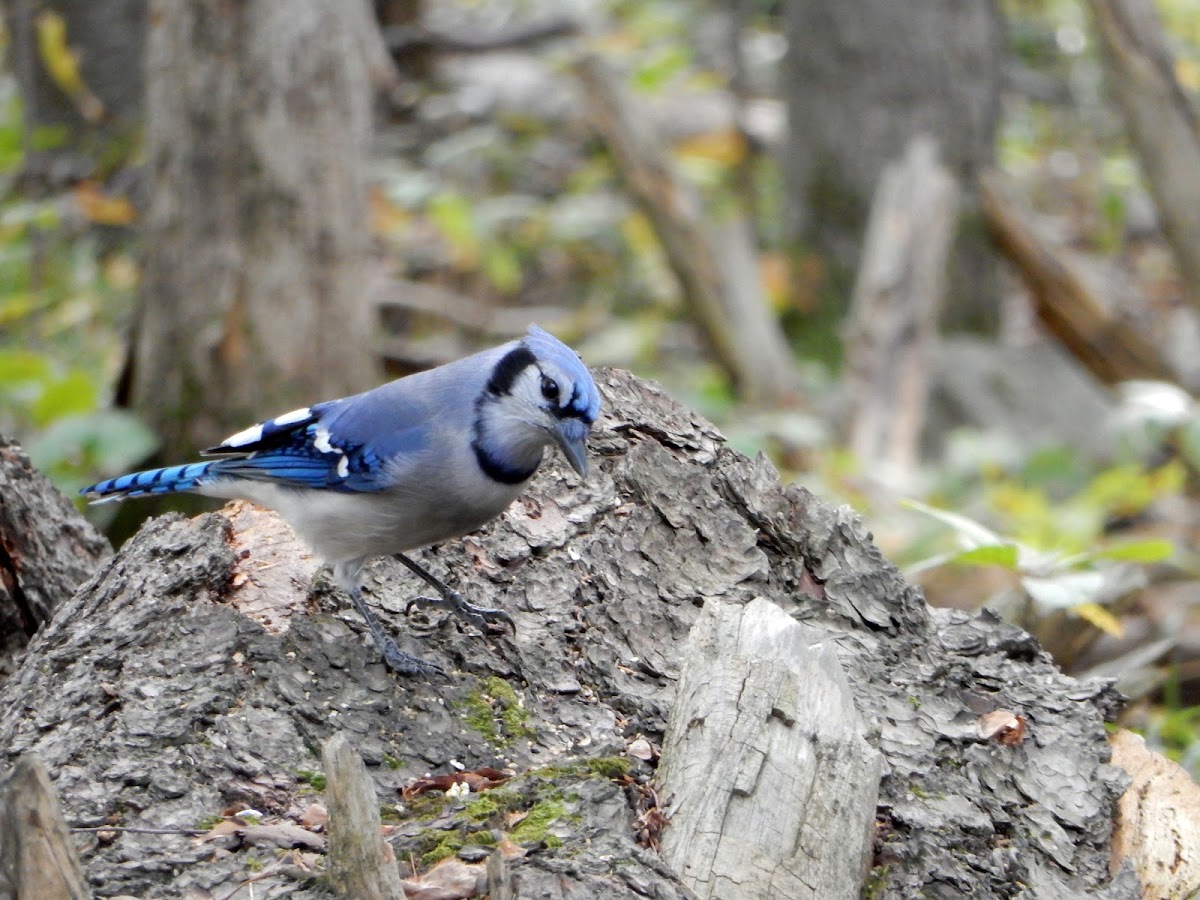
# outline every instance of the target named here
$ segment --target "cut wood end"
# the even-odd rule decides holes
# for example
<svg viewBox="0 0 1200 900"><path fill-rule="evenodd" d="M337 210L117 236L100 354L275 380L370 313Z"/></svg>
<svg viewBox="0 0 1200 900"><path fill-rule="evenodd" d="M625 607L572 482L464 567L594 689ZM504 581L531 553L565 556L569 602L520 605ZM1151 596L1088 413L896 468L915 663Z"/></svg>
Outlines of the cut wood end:
<svg viewBox="0 0 1200 900"><path fill-rule="evenodd" d="M1192 897L1200 887L1200 786L1176 763L1147 748L1143 737L1122 729L1110 736L1112 763L1124 769L1133 780L1119 802L1112 846L1111 872L1115 874L1128 859L1139 877L1145 899Z"/></svg>

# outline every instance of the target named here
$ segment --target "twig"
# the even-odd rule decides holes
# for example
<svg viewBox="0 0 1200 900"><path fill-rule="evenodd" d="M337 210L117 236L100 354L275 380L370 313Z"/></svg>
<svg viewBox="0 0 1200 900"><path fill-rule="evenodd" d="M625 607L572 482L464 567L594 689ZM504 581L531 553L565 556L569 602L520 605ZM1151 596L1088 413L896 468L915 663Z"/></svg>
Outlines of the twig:
<svg viewBox="0 0 1200 900"><path fill-rule="evenodd" d="M190 829L164 829L133 827L115 826L104 825L106 826L77 826L68 828L72 832L92 832L107 831L152 834L176 834L199 835L206 834L204 830Z"/></svg>

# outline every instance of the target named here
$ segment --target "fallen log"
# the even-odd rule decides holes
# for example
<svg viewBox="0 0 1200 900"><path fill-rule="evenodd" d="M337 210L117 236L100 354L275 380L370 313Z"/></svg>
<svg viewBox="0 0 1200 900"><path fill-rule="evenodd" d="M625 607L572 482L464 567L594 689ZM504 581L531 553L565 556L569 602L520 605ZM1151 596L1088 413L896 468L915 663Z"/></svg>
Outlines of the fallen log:
<svg viewBox="0 0 1200 900"><path fill-rule="evenodd" d="M684 662L687 637L702 615L741 615L769 600L828 650L792 663L843 685L825 698L862 722L861 740L827 716L815 736L821 776L881 767L865 883L876 899L936 895L1000 898L1023 888L1036 897L1137 898L1141 893L1129 864L1109 873L1113 807L1127 780L1110 762L1104 724L1121 705L1108 683L1064 677L1028 634L988 616L933 610L881 555L853 511L827 506L799 486L784 487L766 459L749 460L729 448L712 425L626 373L602 370L597 377L606 408L592 439L593 473L585 483L560 466L545 466L530 491L484 531L416 556L473 602L505 608L516 622L516 634L482 635L439 612L405 609L422 587L400 565L382 561L368 570L368 592L405 648L443 665L452 677L427 681L399 678L383 668L360 620L320 574L308 585L311 564L276 517L244 506L193 518L154 519L53 615L0 691L0 769L29 751L43 755L72 826L187 830L185 834L97 831L80 853L90 886L97 895L226 896L253 878L257 889L302 898L330 897L324 856L231 843L219 852L190 833L213 818L250 808L266 823L295 823L327 786L320 747L342 732L370 772L402 874L411 881L449 871L514 895L681 900L696 895L653 845L688 827L683 793L654 807L654 748L663 745L680 684L698 683ZM800 879L810 879L856 849L836 836L858 831L859 821L818 787L779 798L781 823L804 817ZM748 772L721 756L694 777L735 782L752 795ZM778 696L765 727L808 730L798 705ZM446 793L414 787L444 773L469 784ZM998 718L1023 727L982 727Z"/></svg>

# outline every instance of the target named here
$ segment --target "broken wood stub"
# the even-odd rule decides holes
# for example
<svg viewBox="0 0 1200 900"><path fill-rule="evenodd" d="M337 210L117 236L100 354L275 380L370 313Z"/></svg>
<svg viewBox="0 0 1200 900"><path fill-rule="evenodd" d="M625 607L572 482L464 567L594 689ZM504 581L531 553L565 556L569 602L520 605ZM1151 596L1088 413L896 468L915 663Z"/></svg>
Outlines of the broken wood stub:
<svg viewBox="0 0 1200 900"><path fill-rule="evenodd" d="M660 797L669 798L671 821L663 835L662 856L700 898L857 898L868 862L881 773L881 756L868 742L848 684L832 645L813 649L815 635L761 596L744 605L709 601L687 639L675 701L665 736L659 773Z"/></svg>
<svg viewBox="0 0 1200 900"><path fill-rule="evenodd" d="M322 762L326 779L325 797L329 812L329 854L330 880L338 896L358 898L362 900L390 900L404 896L399 870L384 848L377 796L363 761L340 731L328 739L322 747Z"/></svg>
<svg viewBox="0 0 1200 900"><path fill-rule="evenodd" d="M92 896L60 807L58 798L44 763L37 754L24 754L15 764L11 777L0 786L0 897L12 896L26 900L89 900Z"/></svg>
<svg viewBox="0 0 1200 900"><path fill-rule="evenodd" d="M887 482L898 481L901 485L914 474L919 462L919 443L925 415L932 350L945 291L947 262L957 220L959 189L954 179L939 160L937 142L925 135L911 140L902 159L886 165L875 193L845 334L848 363L850 411L848 434L850 446L865 468Z"/></svg>

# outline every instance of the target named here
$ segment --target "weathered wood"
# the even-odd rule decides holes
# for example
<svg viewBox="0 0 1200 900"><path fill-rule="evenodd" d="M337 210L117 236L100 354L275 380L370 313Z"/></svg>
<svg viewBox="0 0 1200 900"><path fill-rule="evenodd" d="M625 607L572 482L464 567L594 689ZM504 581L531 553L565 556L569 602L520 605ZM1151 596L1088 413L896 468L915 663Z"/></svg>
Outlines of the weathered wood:
<svg viewBox="0 0 1200 900"><path fill-rule="evenodd" d="M1144 900L1185 900L1200 894L1200 788L1188 773L1176 763L1147 749L1143 737L1122 729L1111 736L1113 764L1122 767L1131 777L1131 783L1119 802L1112 865L1113 872L1128 858L1142 882Z"/></svg>
<svg viewBox="0 0 1200 900"><path fill-rule="evenodd" d="M1009 198L998 173L990 172L981 178L981 193L984 213L997 245L1015 266L1029 288L1039 320L1079 362L1103 383L1110 385L1132 379L1180 380L1166 359L1131 327L1129 323L1110 312L1094 294L1077 271L1066 251L1040 235L1029 215Z"/></svg>
<svg viewBox="0 0 1200 900"><path fill-rule="evenodd" d="M396 862L385 853L377 795L361 758L351 746L345 735L339 732L328 739L322 747L322 761L326 778L326 801L329 812L329 845L330 881L339 896L364 900L392 900L403 896L404 892Z"/></svg>
<svg viewBox="0 0 1200 900"><path fill-rule="evenodd" d="M33 465L19 446L0 435L0 680L11 671L13 654L25 646L30 636L49 620L55 608L66 600L112 551L106 540L84 519L75 507Z"/></svg>
<svg viewBox="0 0 1200 900"><path fill-rule="evenodd" d="M1192 305L1200 308L1200 126L1195 109L1175 76L1175 62L1153 0L1089 0L1089 6L1102 53L1110 92L1115 96L1124 118L1127 131L1161 219L1163 231L1176 259L1185 287L1185 295Z"/></svg>
<svg viewBox="0 0 1200 900"><path fill-rule="evenodd" d="M743 605L762 596L834 645L870 740L883 756L872 886L876 900L959 894L985 900L1009 897L1019 881L1037 898L1092 896L1123 900L1140 896L1127 868L1109 880L1111 815L1124 775L1109 765L1104 721L1119 705L1108 684L1065 678L1026 634L991 617L935 610L884 560L853 511L828 506L798 486L784 487L766 459L749 460L729 448L711 424L625 372L599 371L604 410L591 439L592 472L584 483L555 459L506 513L479 533L415 556L474 603L505 608L516 621L516 634L482 635L437 611L406 606L425 587L398 563L382 560L367 570L369 594L404 649L441 664L451 676L427 681L397 677L385 670L359 620L321 574L312 588L299 576L270 581L271 608L264 617L256 575L286 553L286 528L270 515L167 516L150 522L34 635L17 671L0 686L0 768L29 750L43 754L72 825L189 829L233 805L262 811L265 823L294 820L310 804L323 741L343 731L363 758L382 804L404 807L388 840L402 866L425 871L431 845L447 835L464 841L463 854L472 834L498 832L518 897L684 900L692 894L657 854L637 844L636 788L612 779L614 760L637 734L659 746L674 702L683 644L704 603ZM220 854L189 837L121 831L84 854L88 882L99 896L186 896L191 889L226 897L245 882L248 848ZM457 771L490 766L515 773L503 788L506 808L480 823L476 796L423 806L396 793L416 777ZM330 897L317 860L257 873L254 890L304 900ZM1000 707L1027 717L1030 735L1015 747L980 739L978 715ZM652 766L638 758L632 776L648 779Z"/></svg>
<svg viewBox="0 0 1200 900"><path fill-rule="evenodd" d="M882 758L869 743L834 648L810 646L819 639L768 600L758 598L743 606L708 601L683 648L676 697L664 739L658 779L660 796L671 798L671 821L662 839L662 857L700 897L757 900L858 897L869 865Z"/></svg>
<svg viewBox="0 0 1200 900"><path fill-rule="evenodd" d="M920 457L920 436L925 419L931 358L945 286L947 261L957 219L958 190L955 181L939 160L936 141L921 135L910 142L902 159L885 166L872 206L857 279L844 332L847 361L848 423L849 446L872 478L901 488L915 473Z"/></svg>
<svg viewBox="0 0 1200 900"><path fill-rule="evenodd" d="M680 284L682 294L719 360L746 400L768 404L794 402L798 396L799 379L792 353L765 299L755 264L752 238L747 222L731 222L718 229L707 224L697 192L680 177L645 115L637 113L632 100L598 57L585 53L574 67L584 91L590 124L604 140L630 193L652 224L667 259Z"/></svg>
<svg viewBox="0 0 1200 900"><path fill-rule="evenodd" d="M84 877L80 861L61 811L57 795L44 763L34 752L19 758L6 782L0 784L0 897L7 884L19 900L90 900L92 894Z"/></svg>

